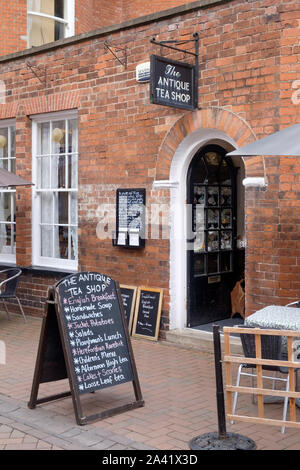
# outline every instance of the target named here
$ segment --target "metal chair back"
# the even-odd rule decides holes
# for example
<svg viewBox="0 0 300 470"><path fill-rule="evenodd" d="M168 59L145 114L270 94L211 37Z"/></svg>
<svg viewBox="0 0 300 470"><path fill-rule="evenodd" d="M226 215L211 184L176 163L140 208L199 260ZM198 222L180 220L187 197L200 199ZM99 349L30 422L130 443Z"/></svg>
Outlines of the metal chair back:
<svg viewBox="0 0 300 470"><path fill-rule="evenodd" d="M282 336L261 335L261 351L263 359L283 360ZM255 336L251 334L240 334L241 341L243 350L245 357L250 358L255 358L256 356ZM288 373L283 367L264 365L261 367L265 370L275 371L279 371L283 373ZM244 364L244 367L251 368L256 366L252 364ZM243 325L239 325L238 327L243 327Z"/></svg>
<svg viewBox="0 0 300 470"><path fill-rule="evenodd" d="M4 290L0 294L4 297L14 297L16 294L18 285L22 271L21 269L16 268L12 268L1 272L6 273L6 280L1 282L0 286L4 285Z"/></svg>

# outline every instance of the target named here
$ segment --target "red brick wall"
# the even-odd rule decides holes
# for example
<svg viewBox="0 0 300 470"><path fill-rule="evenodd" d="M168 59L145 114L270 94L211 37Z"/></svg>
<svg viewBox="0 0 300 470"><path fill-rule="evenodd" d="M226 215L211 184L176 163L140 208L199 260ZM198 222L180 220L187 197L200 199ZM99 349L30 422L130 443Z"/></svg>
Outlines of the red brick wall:
<svg viewBox="0 0 300 470"><path fill-rule="evenodd" d="M147 2L140 0L122 0L123 8L122 15L123 21L130 19L136 18L153 13L158 12L190 3L192 3L191 0L166 0L162 1L158 0L154 0Z"/></svg>
<svg viewBox="0 0 300 470"><path fill-rule="evenodd" d="M17 0L8 2L5 0L0 0L0 55L5 55L16 51L25 49L27 45L25 40L21 39L21 36L26 36L27 30L27 0Z"/></svg>
<svg viewBox="0 0 300 470"><path fill-rule="evenodd" d="M75 25L75 33L79 34L97 29L108 25L119 24L122 20L122 0L113 2L109 0L76 0L75 9L76 22Z"/></svg>
<svg viewBox="0 0 300 470"><path fill-rule="evenodd" d="M144 251L128 251L112 247L111 240L99 240L95 234L101 213L100 209L101 202L115 202L115 188L129 186L146 188L148 204L153 200L169 202L169 191L154 191L151 186L156 176L157 158L162 142L176 120L186 112L149 104L149 85L135 82L135 68L138 63L148 60L151 53L158 53L158 49L149 43L154 33L161 39L175 39L190 38L195 31L200 35L199 107L227 108L249 124L258 138L298 121L299 107L291 102L294 80L300 80L298 39L300 14L298 2L286 0L275 6L270 0L246 2L236 0L196 12L188 12L170 19L114 33L109 36L111 42L118 45L130 44L127 69L118 62L111 53L103 48L104 37L86 41L32 57L40 66L47 65L47 82L45 86L30 74L24 59L1 64L1 75L12 95L7 97L8 105L14 102L22 103L18 112L17 167L24 174L30 175L31 162L30 139L30 121L26 117L31 102L44 96L54 97L73 90L79 97L78 102L72 101L69 107L78 107L80 155L79 172L79 208L80 268L102 271L124 283L164 287L163 322L168 322L169 298L169 240L148 240ZM246 198L247 250L246 283L247 314L266 304L283 303L300 296L299 281L300 268L298 198L300 173L297 160L271 157L265 159L269 185L267 191L248 189ZM18 202L17 225L18 265L29 265L31 257L31 238L30 197L21 193ZM35 311L39 295L34 292L26 297L27 311ZM51 109L66 109L68 100ZM249 159L246 166L250 168L253 160ZM208 120L202 126L210 127ZM42 108L48 107L44 99Z"/></svg>

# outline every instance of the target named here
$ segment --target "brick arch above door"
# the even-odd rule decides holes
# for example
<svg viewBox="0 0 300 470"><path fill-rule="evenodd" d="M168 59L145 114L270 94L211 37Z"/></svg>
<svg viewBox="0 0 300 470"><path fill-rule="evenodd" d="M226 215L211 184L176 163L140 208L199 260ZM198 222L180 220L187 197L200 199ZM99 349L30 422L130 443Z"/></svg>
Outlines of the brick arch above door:
<svg viewBox="0 0 300 470"><path fill-rule="evenodd" d="M235 142L238 148L242 147L256 140L256 136L248 123L238 115L229 110L215 107L211 107L198 110L188 113L180 117L169 130L164 139L159 150L156 165L156 180L167 180L169 177L172 160L177 149L187 136L200 129L212 129L224 132ZM245 177L255 177L264 178L265 176L263 156L247 157L243 158L245 165Z"/></svg>

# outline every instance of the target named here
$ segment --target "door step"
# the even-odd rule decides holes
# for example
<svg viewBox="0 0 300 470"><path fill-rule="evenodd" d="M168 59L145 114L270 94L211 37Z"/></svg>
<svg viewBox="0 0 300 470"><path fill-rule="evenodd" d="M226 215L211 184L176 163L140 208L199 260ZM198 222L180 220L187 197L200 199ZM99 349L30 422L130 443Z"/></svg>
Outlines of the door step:
<svg viewBox="0 0 300 470"><path fill-rule="evenodd" d="M213 354L214 352L213 333L211 332L204 331L187 328L182 329L177 329L171 330L166 332L166 340L179 346L183 347L196 349L200 351ZM241 345L240 338L231 336L230 339L231 353L236 354L243 354ZM222 333L220 334L222 350L224 345L224 337Z"/></svg>

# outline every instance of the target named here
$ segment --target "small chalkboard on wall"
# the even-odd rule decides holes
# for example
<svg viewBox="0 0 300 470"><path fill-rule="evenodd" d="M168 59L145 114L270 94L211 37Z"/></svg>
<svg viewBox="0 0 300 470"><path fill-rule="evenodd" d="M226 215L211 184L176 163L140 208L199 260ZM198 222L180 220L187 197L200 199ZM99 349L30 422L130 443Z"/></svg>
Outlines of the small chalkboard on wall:
<svg viewBox="0 0 300 470"><path fill-rule="evenodd" d="M126 320L128 327L129 334L131 333L134 314L135 306L137 291L137 287L135 286L124 285L120 285L120 290L123 303L124 311Z"/></svg>
<svg viewBox="0 0 300 470"><path fill-rule="evenodd" d="M158 339L160 323L162 303L163 293L163 289L143 287L139 287L137 293L137 297L133 327L132 336L137 337L143 337L143 338L155 341Z"/></svg>

